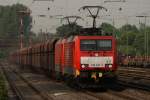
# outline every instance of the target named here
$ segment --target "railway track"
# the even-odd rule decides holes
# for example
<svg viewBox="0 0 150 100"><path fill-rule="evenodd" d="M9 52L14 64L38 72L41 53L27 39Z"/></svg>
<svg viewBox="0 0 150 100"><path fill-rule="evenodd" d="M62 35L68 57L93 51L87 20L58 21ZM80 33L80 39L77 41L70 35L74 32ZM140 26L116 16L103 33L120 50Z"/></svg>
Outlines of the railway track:
<svg viewBox="0 0 150 100"><path fill-rule="evenodd" d="M145 99L145 96L143 97L136 98L136 96L133 96L133 93L129 94L126 92L122 92L128 90L128 89L126 88L130 86L127 86L127 83L125 83L126 85L117 85L117 87L113 87L119 89L123 87L125 90L124 89L120 91L116 91L112 89L108 89L105 91L101 90L97 92L93 91L85 90L77 90L77 91L73 89L62 91L63 90L59 89L63 87L59 87L55 89L51 83L48 84L48 85L53 88L49 88L50 90L54 90L55 91L54 93L50 93L50 95L47 94L47 92L42 93L38 93L41 92L33 83L37 82L37 84L39 80L37 78L39 76L33 77L29 74L20 74L18 70L17 72L10 68L9 69L4 68L6 75L7 73L8 78L15 89L14 90L19 94L16 94L20 96L19 100L34 100L32 99L39 100L50 100L54 99L59 100L93 100L143 100L148 100L150 99ZM24 86L25 88L24 84L32 90L30 94L32 94L32 98L26 95L26 91L22 91L25 90L21 87ZM52 81L53 83L53 84L57 84L57 81L56 83ZM54 97L51 98L51 96L52 94ZM146 93L142 92L143 95ZM64 82L60 83L58 84L64 84L62 83ZM42 86L40 87L44 89ZM42 83L44 83L43 80ZM33 96L35 95L36 97ZM45 96L44 98L42 97ZM15 67L14 69L16 69ZM56 90L58 89L58 91ZM12 78L14 79L11 79Z"/></svg>
<svg viewBox="0 0 150 100"><path fill-rule="evenodd" d="M131 69L131 68L129 69L119 69L119 74L120 78L117 83L117 87L115 88L123 88L125 89L130 88L143 94L147 94L150 95L150 85L145 83L145 84L138 81L139 80L144 81L142 80L146 81L146 79L149 83L150 82L150 78L149 71L150 71L149 69L147 70L148 69L140 70L144 68L135 68ZM142 99L142 96L137 98L135 93L135 96L132 94L125 93L120 91L121 92L117 92L112 90L107 90L107 92L106 90L107 94L114 96L115 96L120 99L127 100L149 100L149 98L143 97ZM96 97L101 100L101 99L104 100L106 99L107 100L110 98L107 96L101 96L101 94L99 93L94 93L90 91L89 91L84 92L92 96ZM135 80L137 81L134 81Z"/></svg>
<svg viewBox="0 0 150 100"><path fill-rule="evenodd" d="M149 69L139 68L119 68L118 70L118 74L122 76L132 77L136 77L140 79L142 78L143 79L150 80L150 73L149 75L150 70Z"/></svg>
<svg viewBox="0 0 150 100"><path fill-rule="evenodd" d="M130 84L125 82L121 83L119 80L119 83L113 84L107 87L96 89L98 88L94 88L94 91L93 89L91 90L85 89L81 90L82 92L86 94L94 97L98 99L99 100L150 100L144 97L145 96L139 96L138 99L135 92L138 91L137 92L137 93L140 92L139 94L145 95L144 94L150 95L149 91L144 91L149 89L146 88L141 86L140 87L137 85ZM134 93L128 93L132 91L133 91L134 91Z"/></svg>
<svg viewBox="0 0 150 100"><path fill-rule="evenodd" d="M112 91L107 91L107 93L94 93L90 91L86 91L88 92L84 92L87 94L95 97L100 100L113 100L111 99L116 98L118 100L122 99L123 100L138 100L134 97L131 96L133 95L128 95L116 92Z"/></svg>
<svg viewBox="0 0 150 100"><path fill-rule="evenodd" d="M37 83L44 83L44 79L43 82L41 82L41 81L37 79L37 75L36 77L32 77L33 76L31 75L26 75L18 73L20 72L15 71L11 68L8 69L10 69L9 72L6 72L7 71L9 71L7 69L3 69L5 72L6 74L8 73L12 75L12 73L19 77L20 77L21 81L22 80L37 93L39 94L37 95L41 96L37 99L34 100L52 100L55 99L57 100L57 98L59 99L62 100L66 100L69 96L72 100L78 100L82 98L82 100L95 100L95 97L92 97L88 95L81 92L78 92L74 90L69 88L69 92L67 91L62 91L61 88L63 87L60 87L60 91L56 92L57 90L57 88L53 87L48 89L54 90L52 89L55 88L55 92L53 93L51 93L47 94L47 92L41 93L41 91L44 91L42 90L40 91L40 90L36 88L36 86L34 87L35 84L31 84L35 82ZM14 92L18 94L16 95L20 97L17 99L22 100L33 100L33 99L28 98L26 99L25 95L23 94L25 93L21 93L24 91L20 91L22 90L17 88L16 87L18 86L14 85L16 86L12 86L15 87L16 89L18 90L14 90L16 91ZM68 97L64 98L62 98L60 99L59 96L61 96L62 95L68 95ZM51 81L53 83L51 84L50 82L49 85L50 87L52 84L59 84L55 81ZM9 85L17 84L15 82L14 84L11 80L10 82L11 84ZM45 86L42 87L42 86L39 88L44 89ZM26 80L27 76L31 76L31 77L27 77L29 78L27 79ZM18 84L23 84L19 82ZM10 76L9 74L8 76ZM71 99L69 99L67 99L69 100Z"/></svg>
<svg viewBox="0 0 150 100"><path fill-rule="evenodd" d="M140 89L148 91L150 91L150 84L149 86L150 82L150 76L149 71L150 71L149 69L139 68L133 68L129 67L131 68L120 68L118 71L119 82L118 83L123 85L124 86L128 86L134 88Z"/></svg>
<svg viewBox="0 0 150 100"><path fill-rule="evenodd" d="M145 94L149 95L149 92L140 90L131 89L127 89L127 86L119 85L114 86L116 87L112 87L115 88L114 90L112 89L108 89L103 92L99 92L87 91L83 92L87 94L95 97L99 100L150 100L148 99L150 96L148 97L142 95L146 95ZM121 90L115 90L115 89L119 89L122 88ZM135 91L138 91L136 95L136 92ZM139 97L137 94L140 94ZM138 96L138 98L136 97ZM133 91L135 92L132 92Z"/></svg>
<svg viewBox="0 0 150 100"><path fill-rule="evenodd" d="M150 73L149 75L150 70L146 70L145 68L145 70L139 69L135 68L137 69L133 68L127 69L129 68L125 69L126 68L121 69L123 68L119 69L118 70L118 76L122 76L120 77L124 78L122 77L127 78L132 78L134 80L145 80L150 81Z"/></svg>
<svg viewBox="0 0 150 100"><path fill-rule="evenodd" d="M146 73L150 72L150 69L148 68L143 68L131 67L119 67L119 69L117 70L122 71L126 71L135 72L138 73L136 72L141 73Z"/></svg>
<svg viewBox="0 0 150 100"><path fill-rule="evenodd" d="M2 67L4 73L11 87L15 93L17 97L18 100L54 100L45 93L42 93L41 91L36 88L29 82L18 73L12 70L11 69L9 66L10 69L5 69L7 68Z"/></svg>

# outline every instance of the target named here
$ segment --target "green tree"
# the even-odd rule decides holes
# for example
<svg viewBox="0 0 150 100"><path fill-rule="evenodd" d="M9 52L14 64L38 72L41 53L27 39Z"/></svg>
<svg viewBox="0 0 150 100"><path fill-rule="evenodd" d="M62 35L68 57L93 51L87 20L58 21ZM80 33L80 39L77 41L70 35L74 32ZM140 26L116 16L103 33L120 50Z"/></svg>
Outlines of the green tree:
<svg viewBox="0 0 150 100"><path fill-rule="evenodd" d="M66 36L75 34L79 34L79 33L82 28L82 27L76 24L77 23L72 23L71 25L67 24L61 26L56 29L58 35L62 36Z"/></svg>
<svg viewBox="0 0 150 100"><path fill-rule="evenodd" d="M0 6L0 35L2 35L6 37L12 37L10 38L15 37L17 37L19 34L18 35L19 31L19 18L18 11L26 10L27 8L26 6L19 4L14 4L16 5L8 6ZM24 25L25 23L24 28L24 32L26 36L27 32L26 30L30 30L29 25L31 28L30 24L32 20L30 19L33 19L29 16L25 16L23 19Z"/></svg>
<svg viewBox="0 0 150 100"><path fill-rule="evenodd" d="M120 34L117 28L116 28L110 24L108 23L102 23L100 27L100 29L101 27L103 31L107 33L112 33L116 36L118 36L116 37L120 36Z"/></svg>
<svg viewBox="0 0 150 100"><path fill-rule="evenodd" d="M144 53L144 37L143 33L139 33L137 34L136 35L135 40L133 45L135 48L138 56L139 55L143 55Z"/></svg>
<svg viewBox="0 0 150 100"><path fill-rule="evenodd" d="M14 4L16 5L6 6L0 6L0 38L3 39L7 39L3 41L6 45L8 43L7 40L16 40L11 42L17 45L19 43L15 41L19 41L19 38L18 38L20 34L19 31L19 18L18 11L28 10L27 9L27 7L23 5L19 4ZM31 24L30 26L32 19L30 16L26 16L23 18L24 26L24 31L25 41L27 41L31 27ZM5 54L9 54L8 52L7 53L5 49L4 51L3 50L4 49L0 48L0 51L2 51L4 52L2 53L1 54L1 55ZM8 50L9 51L8 49L7 52Z"/></svg>
<svg viewBox="0 0 150 100"><path fill-rule="evenodd" d="M135 25L125 24L127 25L124 25L118 30L122 33L130 32L139 33L139 31Z"/></svg>

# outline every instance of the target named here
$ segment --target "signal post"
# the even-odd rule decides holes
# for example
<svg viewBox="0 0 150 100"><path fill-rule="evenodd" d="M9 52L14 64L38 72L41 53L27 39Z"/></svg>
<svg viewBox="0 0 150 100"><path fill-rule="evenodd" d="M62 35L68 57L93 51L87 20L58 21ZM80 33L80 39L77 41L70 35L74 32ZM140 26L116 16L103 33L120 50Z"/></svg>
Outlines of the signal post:
<svg viewBox="0 0 150 100"><path fill-rule="evenodd" d="M23 40L24 34L24 30L23 17L25 16L29 16L31 12L29 11L31 10L26 9L28 10L18 11L19 19L19 30L20 38L19 36L20 42L20 49L24 48L23 47Z"/></svg>

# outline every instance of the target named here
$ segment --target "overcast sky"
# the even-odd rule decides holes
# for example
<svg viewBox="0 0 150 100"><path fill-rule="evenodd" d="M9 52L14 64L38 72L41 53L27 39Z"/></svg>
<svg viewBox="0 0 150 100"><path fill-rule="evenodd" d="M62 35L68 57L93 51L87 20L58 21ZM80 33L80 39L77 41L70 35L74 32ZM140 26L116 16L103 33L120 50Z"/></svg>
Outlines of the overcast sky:
<svg viewBox="0 0 150 100"><path fill-rule="evenodd" d="M114 17L115 26L120 27L124 24L127 23L134 24L138 25L139 21L139 18L137 18L134 16L141 15L150 15L150 0L126 0L126 2L113 2L105 3L103 2L107 0L54 0L54 2L48 1L39 1L33 2L33 0L0 0L0 5L11 5L17 3L22 3L26 5L32 10L33 22L33 31L38 32L39 32L41 28L45 33L46 31L51 32L55 32L55 28L61 25L60 20L61 19L51 18L48 16L59 15L64 15L62 16L71 15L77 15L83 17L84 19L86 15L87 17L87 11L83 12L79 12L78 9L83 6L86 5L100 5L105 7L109 10L106 12L101 12L100 16L110 15L112 16L104 17L100 18L102 19L97 19L97 25L99 25L103 22L107 22L111 24L112 24L112 20ZM91 24L91 19L89 18L87 18L83 21L78 21L79 24L85 26L85 27L89 27ZM42 18L38 17L38 15L47 15L46 17ZM150 25L150 18L147 18L147 24ZM117 10L122 7L122 11ZM144 21L141 17L140 21L142 22ZM50 8L50 10L47 9ZM113 1L115 0L111 0Z"/></svg>

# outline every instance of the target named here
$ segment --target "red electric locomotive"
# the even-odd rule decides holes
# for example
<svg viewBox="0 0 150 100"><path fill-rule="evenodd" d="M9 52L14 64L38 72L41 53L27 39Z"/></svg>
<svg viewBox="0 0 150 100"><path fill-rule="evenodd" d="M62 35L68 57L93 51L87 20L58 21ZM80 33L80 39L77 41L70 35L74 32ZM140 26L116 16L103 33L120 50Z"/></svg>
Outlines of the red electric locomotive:
<svg viewBox="0 0 150 100"><path fill-rule="evenodd" d="M63 39L58 40L55 46L55 70L57 74L57 77L61 76L79 78L93 79L98 80L105 77L106 78L107 77L111 78L115 77L115 72L117 68L116 53L117 55L116 48L116 41L114 37L112 36L70 36L70 37Z"/></svg>

